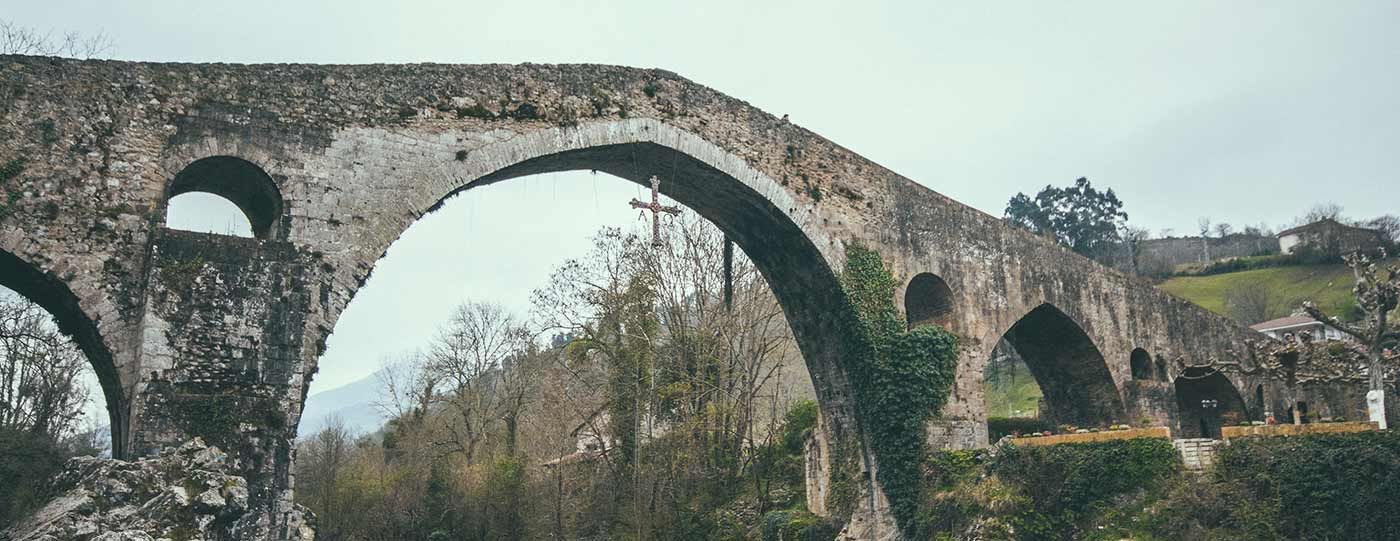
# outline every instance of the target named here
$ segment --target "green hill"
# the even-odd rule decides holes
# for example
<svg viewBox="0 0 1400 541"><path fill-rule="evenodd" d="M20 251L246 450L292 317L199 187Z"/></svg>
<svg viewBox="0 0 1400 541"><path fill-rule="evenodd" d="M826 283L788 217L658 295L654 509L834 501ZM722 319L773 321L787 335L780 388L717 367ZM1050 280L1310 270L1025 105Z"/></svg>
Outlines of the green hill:
<svg viewBox="0 0 1400 541"><path fill-rule="evenodd" d="M1270 292L1268 318L1285 317L1307 300L1311 300L1327 313L1350 320L1358 316L1351 290L1354 284L1353 272L1343 264L1277 267L1205 276L1182 276L1171 278L1158 285L1160 289L1223 315L1230 316L1224 301L1227 290L1250 282L1264 284Z"/></svg>
<svg viewBox="0 0 1400 541"><path fill-rule="evenodd" d="M1038 403L1042 396L1039 386L1026 365L1018 360L1003 359L993 361L984 372L984 391L988 415L995 417L1035 417L1038 410Z"/></svg>

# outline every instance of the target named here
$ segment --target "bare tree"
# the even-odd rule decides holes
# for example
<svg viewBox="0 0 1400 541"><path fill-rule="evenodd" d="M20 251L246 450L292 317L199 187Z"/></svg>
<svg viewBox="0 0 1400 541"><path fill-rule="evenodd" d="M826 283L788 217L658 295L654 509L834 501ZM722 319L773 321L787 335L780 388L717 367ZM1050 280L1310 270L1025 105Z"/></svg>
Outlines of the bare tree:
<svg viewBox="0 0 1400 541"><path fill-rule="evenodd" d="M7 293L0 297L0 428L28 432L57 440L70 436L81 418L90 394L82 379L89 367L85 357L67 336L60 334L48 313L37 305L15 295Z"/></svg>
<svg viewBox="0 0 1400 541"><path fill-rule="evenodd" d="M1344 222L1343 213L1344 210L1342 206L1334 202L1327 202L1314 205L1309 211L1295 220L1295 225L1304 225L1327 219L1340 222Z"/></svg>
<svg viewBox="0 0 1400 541"><path fill-rule="evenodd" d="M1203 363L1188 364L1181 357L1176 360L1179 373L1191 369L1206 369L1262 376L1268 380L1281 382L1288 387L1307 384L1340 382L1367 383L1377 403L1368 403L1372 418L1379 420L1384 429L1384 387L1387 381L1394 382L1400 369L1400 334L1388 322L1394 316L1400 296L1400 268L1393 264L1383 271L1376 262L1361 254L1353 254L1344 258L1355 274L1356 284L1353 290L1358 304L1367 315L1361 323L1350 323L1325 314L1309 301L1303 304L1304 311L1310 316L1355 338L1356 342L1316 340L1308 331L1291 335L1282 340L1264 339L1249 342L1248 355L1238 355L1236 360L1211 359Z"/></svg>
<svg viewBox="0 0 1400 541"><path fill-rule="evenodd" d="M109 54L114 50L114 41L102 32L86 37L74 32L67 32L56 38L52 32L42 32L4 20L0 20L0 54L9 54L47 56L57 56L86 59Z"/></svg>
<svg viewBox="0 0 1400 541"><path fill-rule="evenodd" d="M1387 241L1393 245L1400 244L1400 217L1392 214L1388 214L1370 220L1365 223L1366 227L1380 231L1385 237Z"/></svg>
<svg viewBox="0 0 1400 541"><path fill-rule="evenodd" d="M1207 217L1202 217L1198 219L1198 228L1201 239L1203 251L1202 263L1209 263L1211 260L1209 242L1209 234L1211 230L1211 220Z"/></svg>
<svg viewBox="0 0 1400 541"><path fill-rule="evenodd" d="M457 417L456 422L445 423L451 444L464 456L468 463L473 463L480 445L500 418L498 388L504 363L512 356L525 349L530 337L518 320L497 304L469 302L458 307L435 341L427 358L426 371L437 385L433 392L436 400L452 410Z"/></svg>
<svg viewBox="0 0 1400 541"><path fill-rule="evenodd" d="M348 467L353 449L352 437L339 416L333 416L327 420L323 429L302 441L298 448L297 470L298 496L318 513L319 534L331 538L337 538L348 533L344 524L350 514L343 506L339 493L344 482L344 470Z"/></svg>
<svg viewBox="0 0 1400 541"><path fill-rule="evenodd" d="M1397 356L1392 350L1400 339L1400 333L1391 327L1389 320L1400 303L1400 266L1393 264L1382 270L1376 261L1361 253L1354 253L1344 258L1356 277L1353 292L1359 308L1367 315L1360 323L1345 322L1336 317L1326 314L1310 302L1304 304L1304 309L1308 315L1321 322L1328 324L1353 337L1364 347L1370 396L1375 396L1381 407L1380 411L1371 411L1371 418L1380 420L1382 427L1386 424L1384 418L1384 385L1387 368L1392 368ZM1386 255L1382 251L1381 260Z"/></svg>
<svg viewBox="0 0 1400 541"><path fill-rule="evenodd" d="M425 369L426 361L423 354L415 351L404 355L395 360L385 360L375 374L380 386L380 392L373 404L386 418L400 420L419 419L428 414L435 398L434 389L436 385L432 377Z"/></svg>
<svg viewBox="0 0 1400 541"><path fill-rule="evenodd" d="M1272 291L1262 283L1256 282L1243 282L1231 285L1224 292L1224 305L1230 316L1234 319L1247 325L1267 320L1274 305Z"/></svg>

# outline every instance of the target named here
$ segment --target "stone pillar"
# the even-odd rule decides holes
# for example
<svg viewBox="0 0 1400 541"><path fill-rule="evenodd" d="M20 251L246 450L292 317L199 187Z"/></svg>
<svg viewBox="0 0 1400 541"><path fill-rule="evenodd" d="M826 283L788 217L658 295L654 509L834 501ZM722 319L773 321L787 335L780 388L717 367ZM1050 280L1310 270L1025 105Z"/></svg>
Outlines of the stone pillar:
<svg viewBox="0 0 1400 541"><path fill-rule="evenodd" d="M300 251L289 243L167 230L159 231L150 251L140 350L141 375L133 400L133 419L130 438L133 456L149 455L196 437L229 453L249 487L250 508L258 509L259 529L272 538L281 538L297 519L291 496L291 473L294 441L309 371L314 363L321 331L308 324L308 317L325 298L326 286L318 286L316 257Z"/></svg>
<svg viewBox="0 0 1400 541"><path fill-rule="evenodd" d="M954 381L948 400L937 417L929 421L925 432L930 449L939 450L957 450L984 447L988 445L987 416L983 384L984 372L989 354L975 343L967 343L960 349Z"/></svg>
<svg viewBox="0 0 1400 541"><path fill-rule="evenodd" d="M1166 426L1176 430L1177 412L1175 390L1171 383L1151 380L1132 380L1124 384L1125 405L1129 418L1124 421L1135 427L1146 426ZM1148 425L1143 424L1144 419L1148 421Z"/></svg>
<svg viewBox="0 0 1400 541"><path fill-rule="evenodd" d="M807 439L804 446L805 495L806 507L811 513L823 517L827 516L826 502L830 486L830 476L831 472L830 455L831 451L822 416L819 412L816 425Z"/></svg>

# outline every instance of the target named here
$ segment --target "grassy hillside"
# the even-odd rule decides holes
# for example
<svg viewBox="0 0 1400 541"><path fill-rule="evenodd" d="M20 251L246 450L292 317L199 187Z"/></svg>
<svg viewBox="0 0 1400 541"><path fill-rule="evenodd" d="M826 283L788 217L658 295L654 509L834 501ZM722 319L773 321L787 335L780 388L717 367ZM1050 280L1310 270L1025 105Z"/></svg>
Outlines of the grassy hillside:
<svg viewBox="0 0 1400 541"><path fill-rule="evenodd" d="M1037 406L1042 394L1037 382L1024 363L1017 361L999 363L988 368L984 381L984 390L988 415L996 417L1035 417L1037 410Z"/></svg>
<svg viewBox="0 0 1400 541"><path fill-rule="evenodd" d="M1174 277L1157 286L1163 290L1220 314L1230 316L1224 304L1225 292L1237 285L1250 282L1264 283L1272 293L1269 318L1287 316L1305 300L1311 300L1326 312L1348 319L1354 318L1355 305L1351 292L1354 282L1352 271L1343 264L1278 267L1207 276Z"/></svg>

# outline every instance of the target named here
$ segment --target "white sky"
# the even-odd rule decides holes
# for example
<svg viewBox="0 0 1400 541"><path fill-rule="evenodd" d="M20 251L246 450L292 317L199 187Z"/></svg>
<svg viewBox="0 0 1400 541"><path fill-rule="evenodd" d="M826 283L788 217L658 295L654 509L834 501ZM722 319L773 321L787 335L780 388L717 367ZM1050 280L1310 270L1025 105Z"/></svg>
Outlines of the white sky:
<svg viewBox="0 0 1400 541"><path fill-rule="evenodd" d="M1400 2L1004 2L1000 3L783 1L631 2L471 2L243 1L239 2L0 0L0 17L34 28L110 34L117 58L156 61L365 63L382 62L593 62L668 69L782 116L944 194L998 216L1010 195L1083 177L1118 191L1135 226L1188 233L1202 216L1238 224L1285 223L1318 201L1336 201L1357 218L1399 211L1394 195L1400 159ZM315 386L322 390L372 372L380 357L422 340L451 305L469 295L522 309L553 263L586 250L584 239L600 225L633 223L625 204L635 188L599 175L597 207L588 175L559 175L559 207L535 213L520 181L470 193L422 222L394 247L338 326ZM527 189L542 190L552 182L535 177Z"/></svg>

